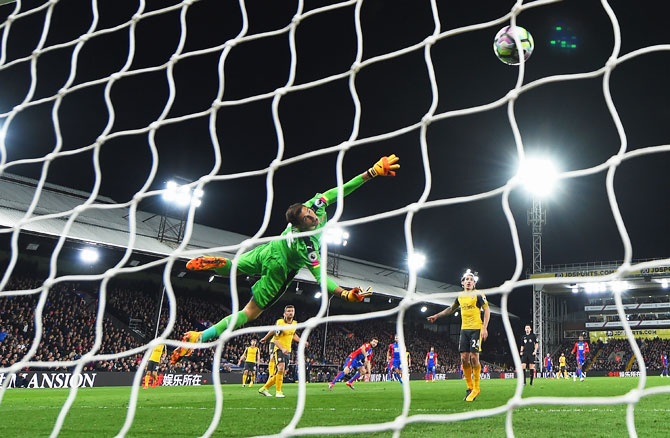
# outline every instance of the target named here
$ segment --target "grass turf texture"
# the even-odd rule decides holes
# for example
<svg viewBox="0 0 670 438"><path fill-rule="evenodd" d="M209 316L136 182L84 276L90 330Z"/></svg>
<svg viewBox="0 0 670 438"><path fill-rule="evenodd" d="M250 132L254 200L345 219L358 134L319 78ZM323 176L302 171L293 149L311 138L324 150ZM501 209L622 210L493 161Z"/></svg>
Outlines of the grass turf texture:
<svg viewBox="0 0 670 438"><path fill-rule="evenodd" d="M402 410L402 388L397 382L356 383L356 389L352 390L339 382L331 393L325 383L307 385L307 403L299 427L391 422ZM135 419L127 437L196 437L204 433L213 415L214 399L212 386L196 387L162 387L140 391ZM625 405L538 405L516 410L514 414L515 437L626 437ZM286 384L283 389L286 399L264 397L256 393L259 385L245 389L238 385L225 385L223 416L214 436L237 437L278 433L290 420L294 412L297 398L297 384ZM69 392L63 389L9 389L0 406L0 437L47 437ZM69 413L59 437L110 437L117 434L124 422L130 387L80 388L76 401ZM412 399L410 414L445 414L496 407L504 404L513 393L516 380L482 380L482 392L474 403L463 402L465 385L463 381L411 382ZM638 378L589 378L585 381L535 379L534 386L525 386L523 397L544 396L579 397L622 395L638 384ZM472 437L505 437L505 413L496 416L453 423L421 423L407 425L400 434L404 437L447 436ZM643 398L635 407L636 428L640 437L670 437L670 393ZM667 385L667 380L650 376L648 386ZM385 431L372 434L367 433L356 436L392 437L392 432Z"/></svg>

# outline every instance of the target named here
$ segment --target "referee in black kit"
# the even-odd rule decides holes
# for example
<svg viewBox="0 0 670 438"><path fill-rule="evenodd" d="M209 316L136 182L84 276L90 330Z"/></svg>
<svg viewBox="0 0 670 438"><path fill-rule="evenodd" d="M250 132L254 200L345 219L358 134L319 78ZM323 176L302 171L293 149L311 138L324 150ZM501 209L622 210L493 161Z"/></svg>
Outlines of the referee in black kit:
<svg viewBox="0 0 670 438"><path fill-rule="evenodd" d="M527 364L530 371L530 385L533 385L535 362L538 346L539 346L537 336L533 333L530 324L525 325L525 333L522 338L522 342L520 350L523 373L524 373L524 386L526 383L526 372Z"/></svg>

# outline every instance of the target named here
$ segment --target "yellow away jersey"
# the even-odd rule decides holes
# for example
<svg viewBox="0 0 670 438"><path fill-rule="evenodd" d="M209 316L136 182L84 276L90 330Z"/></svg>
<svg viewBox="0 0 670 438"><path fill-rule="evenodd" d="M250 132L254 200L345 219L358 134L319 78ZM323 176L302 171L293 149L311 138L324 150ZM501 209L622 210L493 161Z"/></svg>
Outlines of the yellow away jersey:
<svg viewBox="0 0 670 438"><path fill-rule="evenodd" d="M289 324L286 323L282 317L276 321L276 325L284 326L288 327L285 329L281 329L276 331L271 341L278 340L280 345L290 352L293 338L296 330L293 326L297 325L297 321L294 320ZM275 345L274 352L280 349Z"/></svg>
<svg viewBox="0 0 670 438"><path fill-rule="evenodd" d="M562 366L566 366L566 360L565 356L561 356L559 359L559 365Z"/></svg>
<svg viewBox="0 0 670 438"><path fill-rule="evenodd" d="M461 309L462 324L461 329L481 329L483 324L481 316L481 309L488 308L488 303L485 296L479 293L474 289L471 294L462 293L458 298L458 302Z"/></svg>
<svg viewBox="0 0 670 438"><path fill-rule="evenodd" d="M410 360L410 353L408 350L406 353L406 357L408 364Z"/></svg>
<svg viewBox="0 0 670 438"><path fill-rule="evenodd" d="M255 363L257 359L258 351L258 347L253 347L249 346L246 350L246 362L251 362Z"/></svg>
<svg viewBox="0 0 670 438"><path fill-rule="evenodd" d="M160 346L155 347L151 354L150 359L152 361L156 362L160 362L163 353L165 348L165 344L158 345Z"/></svg>

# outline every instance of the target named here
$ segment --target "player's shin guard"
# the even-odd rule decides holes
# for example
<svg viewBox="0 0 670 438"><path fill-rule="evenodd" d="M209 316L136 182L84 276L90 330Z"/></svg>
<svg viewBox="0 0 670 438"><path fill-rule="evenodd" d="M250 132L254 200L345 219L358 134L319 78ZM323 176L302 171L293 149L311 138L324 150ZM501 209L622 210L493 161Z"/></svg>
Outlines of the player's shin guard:
<svg viewBox="0 0 670 438"><path fill-rule="evenodd" d="M343 377L344 377L345 374L344 371L342 371L333 379L334 380L330 383L333 384L333 385Z"/></svg>
<svg viewBox="0 0 670 438"><path fill-rule="evenodd" d="M479 364L473 367L473 388L477 390L481 389L480 388L481 365L482 364Z"/></svg>
<svg viewBox="0 0 670 438"><path fill-rule="evenodd" d="M282 392L282 388L284 375L284 371L280 370L278 370L276 376L276 381L275 381L277 389L277 392Z"/></svg>
<svg viewBox="0 0 670 438"><path fill-rule="evenodd" d="M233 315L229 315L214 325L205 330L202 334L201 342L206 342L212 339L218 338L228 326L231 319ZM237 320L234 328L237 328L245 324L248 320L248 316L242 311L237 312Z"/></svg>
<svg viewBox="0 0 670 438"><path fill-rule="evenodd" d="M472 366L469 364L465 365L464 363L463 367L464 377L466 381L467 386L469 389L473 389L472 372Z"/></svg>
<svg viewBox="0 0 670 438"><path fill-rule="evenodd" d="M360 376L360 372L357 372L348 382L349 384L350 382L350 384L355 382Z"/></svg>

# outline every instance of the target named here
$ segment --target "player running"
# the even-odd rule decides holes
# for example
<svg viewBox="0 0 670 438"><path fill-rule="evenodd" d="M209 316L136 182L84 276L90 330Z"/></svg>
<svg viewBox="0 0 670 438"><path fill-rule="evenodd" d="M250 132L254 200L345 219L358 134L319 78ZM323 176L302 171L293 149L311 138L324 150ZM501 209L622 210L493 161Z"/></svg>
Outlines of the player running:
<svg viewBox="0 0 670 438"><path fill-rule="evenodd" d="M535 358L537 354L537 350L539 345L537 337L534 333L531 333L532 329L530 325L526 323L525 330L525 334L522 338L522 343L520 349L521 359L524 378L524 386L526 383L526 372L527 364L530 371L530 385L533 385L535 362Z"/></svg>
<svg viewBox="0 0 670 438"><path fill-rule="evenodd" d="M255 380L256 371L259 363L260 358L259 349L256 345L257 342L256 339L252 339L250 344L245 350L243 354L238 362L239 367L244 360L244 370L242 380L242 386L246 387L247 377L249 382L249 387L252 387Z"/></svg>
<svg viewBox="0 0 670 438"><path fill-rule="evenodd" d="M566 360L565 353L562 352L560 357L559 360L559 369L558 378L560 379L562 374L565 379L568 379L567 370Z"/></svg>
<svg viewBox="0 0 670 438"><path fill-rule="evenodd" d="M255 319L282 296L299 270L304 267L308 268L318 283L321 283L320 250L321 233L302 237L292 237L295 233L314 230L322 228L327 222L326 207L337 201L338 189L334 188L322 193L317 193L313 198L302 204L297 203L290 206L285 213L288 224L282 235L285 239L271 241L243 254L239 259L238 270L246 275L260 275L261 277L252 287L252 298L241 311L237 312L235 329ZM378 176L395 176L395 170L399 168L399 158L393 155L383 157L369 169L344 184L342 190L343 196L348 195L369 180ZM190 260L185 267L189 270L213 270L219 275L228 277L231 269L231 261L223 257L210 257L204 256ZM182 342L206 342L219 337L228 326L233 315L229 315L203 332L189 331L182 338ZM360 302L372 293L356 288L348 290L338 286L332 279L326 278L327 288L329 292L351 302ZM178 347L171 357L171 362L176 363L180 357L192 354L192 349Z"/></svg>
<svg viewBox="0 0 670 438"><path fill-rule="evenodd" d="M479 354L481 350L481 342L486 340L488 336L487 329L490 317L490 310L485 296L477 291L475 287L478 277L468 269L461 278L461 283L464 289L452 306L434 315L427 317L428 321L432 323L439 318L453 314L457 309L461 308L462 323L459 341L459 348L465 378L467 386L465 401L472 402L480 393L481 365L479 361ZM484 314L483 322L481 317L482 309Z"/></svg>
<svg viewBox="0 0 670 438"><path fill-rule="evenodd" d="M345 376L349 374L351 370L357 370L356 374L348 381L345 383L349 388L354 389L354 382L363 374L367 374L369 378L371 371L371 364L370 360L372 353L372 349L378 345L378 339L373 337L369 343L365 343L346 357L343 369L329 384L329 390L332 390L336 383Z"/></svg>
<svg viewBox="0 0 670 438"><path fill-rule="evenodd" d="M663 377L665 373L665 377L670 377L668 374L668 358L666 353L662 353L661 356L661 363L663 367L663 369L661 373L661 377Z"/></svg>
<svg viewBox="0 0 670 438"><path fill-rule="evenodd" d="M427 354L425 360L426 372L425 379L428 383L430 375L430 381L435 381L435 371L438 364L438 360L437 355L434 350L434 347L431 347L429 352Z"/></svg>
<svg viewBox="0 0 670 438"><path fill-rule="evenodd" d="M576 372L581 382L587 376L582 372L582 368L585 361L585 354L589 352L589 346L587 342L584 342L583 336L580 334L578 343L576 342L571 353L576 354L577 366Z"/></svg>

